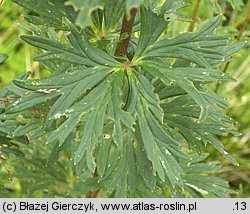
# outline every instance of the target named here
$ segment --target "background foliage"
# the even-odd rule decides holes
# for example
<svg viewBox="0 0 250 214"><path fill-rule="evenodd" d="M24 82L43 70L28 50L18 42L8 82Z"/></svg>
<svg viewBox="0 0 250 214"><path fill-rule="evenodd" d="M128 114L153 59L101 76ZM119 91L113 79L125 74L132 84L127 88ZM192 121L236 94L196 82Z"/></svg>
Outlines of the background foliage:
<svg viewBox="0 0 250 214"><path fill-rule="evenodd" d="M21 135L18 139L10 139L7 143L12 145L11 150L17 155L11 155L7 160L0 156L1 161L0 170L0 185L2 197L62 197L66 196L71 197L81 197L83 193L90 191L85 189L81 186L82 178L76 179L74 175L74 169L67 162L68 155L67 152L61 156L59 161L54 165L50 167L46 158L50 155L51 145L44 146L43 142L32 143L32 145L27 146L27 139ZM248 83L250 76L250 69L249 46L234 56L234 60L228 64L224 64L222 68L226 72L238 79L238 83L231 83L220 85L213 89L223 96L228 98L230 103L230 108L228 114L239 122L238 127L243 134L241 137L221 137L227 150L241 163L239 167L232 166L229 162L226 161L211 147L211 154L208 160L219 160L223 162L223 169L220 176L228 180L232 188L239 192L238 195L231 195L241 197L250 197L250 168L249 159L250 151L249 147L250 143L250 110L250 87ZM0 67L1 87L17 76L28 71L31 71L32 76L36 78L48 76L48 71L42 66L36 63L32 62L33 53L38 51L25 43L18 36L27 32L26 28L18 25L19 22L23 22L23 14L31 13L9 1L4 1L0 7L0 20L4 20L0 23L0 53L8 54L9 58L3 63L4 56L0 57ZM249 41L249 22L246 21L249 16L250 1L207 1L194 1L192 6L182 10L191 17L194 15L198 17L194 26L194 31L198 30L203 22L218 14L223 14L223 20L217 31L228 34L232 40ZM171 17L170 26L167 33L173 36L185 31L190 27L190 23L179 18ZM85 13L86 8L77 7L79 12L78 19L83 21L82 17ZM98 183L93 179L91 184L94 191L97 187ZM201 3L195 14L195 6L197 2ZM73 0L67 3L76 7ZM162 196L168 196L169 192L164 192ZM219 172L221 169L214 167L214 170ZM37 119L39 122L39 114L36 114ZM53 162L52 156L49 161ZM12 128L10 123L8 128ZM103 192L101 196L106 196ZM87 23L79 23L84 25Z"/></svg>

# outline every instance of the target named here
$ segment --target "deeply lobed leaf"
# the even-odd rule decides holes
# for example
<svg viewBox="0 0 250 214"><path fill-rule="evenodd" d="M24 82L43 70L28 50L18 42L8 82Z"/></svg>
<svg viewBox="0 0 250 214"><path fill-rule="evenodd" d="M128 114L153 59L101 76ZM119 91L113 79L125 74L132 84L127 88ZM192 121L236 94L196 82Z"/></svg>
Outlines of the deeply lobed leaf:
<svg viewBox="0 0 250 214"><path fill-rule="evenodd" d="M199 32L181 34L171 39L164 32L170 21L166 18L172 13L181 18L185 18L178 10L188 4L188 1L118 0L92 1L85 2L74 0L67 1L66 5L60 0L46 0L38 1L14 0L19 4L33 11L40 16L26 17L31 23L54 28L49 35L37 26L34 31L34 35L22 36L23 40L41 50L42 53L34 58L52 69L52 75L45 79L29 79L26 73L22 79L15 80L4 88L0 93L7 105L0 105L1 114L0 118L5 123L20 116L26 123L15 126L12 133L17 137L28 135L32 141L43 136L49 144L54 144L48 161L49 165L55 163L62 151L69 150L70 158L76 169L76 175L81 178L82 172L95 174L95 178L86 179L84 184L93 185L90 189L95 191L99 188L104 188L112 195L119 197L149 195L156 190L171 187L172 194L183 194L183 190L193 197L206 196L225 197L230 191L226 182L209 175L216 172L218 166L198 163L204 159L202 155L206 144L210 143L229 160L237 166L237 161L225 151L222 144L216 136L228 133L238 135L231 127L233 121L221 111L227 108L227 102L212 91L207 85L223 81L234 81L231 77L222 73L215 67L245 45L241 43L228 46L228 36L214 34L221 18L215 17L205 24ZM113 55L118 41L117 36L120 28L122 15L128 12L133 7L140 8L130 44L131 52L127 57L121 58ZM186 151L184 142L188 143L191 150L196 149L201 156L189 156ZM57 38L57 29L63 30L64 37ZM74 6L75 13L71 7L65 5ZM122 35L121 40L128 36ZM215 185L211 184L214 179ZM208 174L207 178L203 173Z"/></svg>

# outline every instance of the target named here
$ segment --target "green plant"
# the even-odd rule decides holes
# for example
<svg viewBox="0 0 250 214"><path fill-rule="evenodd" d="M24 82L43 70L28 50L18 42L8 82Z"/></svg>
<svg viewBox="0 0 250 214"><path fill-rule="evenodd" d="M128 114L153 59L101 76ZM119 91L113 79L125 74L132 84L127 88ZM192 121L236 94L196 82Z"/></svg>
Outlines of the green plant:
<svg viewBox="0 0 250 214"><path fill-rule="evenodd" d="M185 20L186 16L180 12L182 8L188 5L188 1L132 0L112 0L86 1L40 0L12 0L33 12L24 18L32 24L25 27L34 34L20 37L25 41L41 50L41 54L37 54L35 59L48 68L51 72L51 77L42 79L29 79L29 74L24 74L1 89L0 119L2 127L11 122L13 129L7 131L9 136L18 137L28 136L30 142L41 139L53 145L47 165L52 165L57 161L61 153L65 152L69 162L75 166L75 175L81 180L80 185L85 187L82 193L89 197L95 197L102 192L106 192L108 197L162 197L166 196L183 197L227 197L229 193L233 193L226 182L214 176L221 168L215 163L201 163L207 156L204 152L207 143L212 144L218 151L235 165L239 163L223 149L223 145L217 137L228 133L239 135L233 128L234 120L223 113L223 109L227 109L227 101L219 96L210 89L210 85L225 81L233 81L235 79L217 69L219 65L230 60L230 56L242 48L246 44L242 42L228 45L228 35L217 35L213 33L222 19L219 15L203 25L198 32L182 33L175 37L168 36L168 25L172 19ZM86 18L86 11L90 11Z"/></svg>

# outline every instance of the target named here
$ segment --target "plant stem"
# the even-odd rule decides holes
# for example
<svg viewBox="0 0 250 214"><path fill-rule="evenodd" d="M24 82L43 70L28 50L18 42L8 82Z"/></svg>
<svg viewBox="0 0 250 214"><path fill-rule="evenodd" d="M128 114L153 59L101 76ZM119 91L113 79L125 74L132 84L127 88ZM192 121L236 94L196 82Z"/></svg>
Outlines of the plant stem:
<svg viewBox="0 0 250 214"><path fill-rule="evenodd" d="M122 24L122 29L120 34L120 38L123 38L121 37L125 35L123 34L127 34L127 36L126 38L121 40L117 45L114 55L118 57L125 56L126 54L130 39L132 34L132 30L135 18L137 11L137 9L136 8L132 8L130 11L130 16L128 17L129 16L125 13Z"/></svg>
<svg viewBox="0 0 250 214"><path fill-rule="evenodd" d="M119 56L125 56L126 54L130 39L132 34L132 30L137 10L136 8L132 8L130 11L130 16L128 16L125 12L122 23L122 29L120 35L120 37L121 39L124 34L128 34L126 38L121 40L117 45L115 52L115 56L121 57ZM95 190L97 191L91 191L87 193L86 194L86 198L95 198L97 197L100 190ZM98 177L98 175L96 169L92 177Z"/></svg>
<svg viewBox="0 0 250 214"><path fill-rule="evenodd" d="M250 9L248 9L247 14L245 18L241 27L240 32L237 38L239 40L242 38L244 30L245 30L250 16Z"/></svg>
<svg viewBox="0 0 250 214"><path fill-rule="evenodd" d="M192 15L192 21L188 29L189 32L193 32L196 20L197 15L201 0L196 0L193 10Z"/></svg>

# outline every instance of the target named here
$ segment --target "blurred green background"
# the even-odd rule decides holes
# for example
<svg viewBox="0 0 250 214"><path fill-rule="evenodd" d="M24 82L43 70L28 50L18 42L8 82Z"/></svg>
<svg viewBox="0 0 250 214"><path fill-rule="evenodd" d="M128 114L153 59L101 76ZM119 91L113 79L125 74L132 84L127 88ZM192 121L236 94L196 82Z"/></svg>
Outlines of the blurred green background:
<svg viewBox="0 0 250 214"><path fill-rule="evenodd" d="M174 36L182 32L189 30L197 31L202 23L214 16L218 14L223 15L223 20L220 27L216 32L229 34L231 41L246 41L248 45L242 50L234 56L231 62L221 65L221 70L230 74L238 80L236 83L229 83L215 86L214 90L229 100L230 107L227 113L238 122L237 128L243 135L239 137L225 136L222 140L226 148L239 162L241 166L237 167L232 165L222 157L212 148L208 148L210 154L209 159L222 161L223 167L220 176L229 182L232 188L238 191L238 195L232 195L232 197L250 197L250 83L250 50L249 46L250 36L250 24L249 20L250 12L250 1L244 0L193 0L191 6L182 10L191 18L195 18L195 25L190 27L190 22L171 17L171 22L167 31L170 36ZM7 160L0 159L0 197L81 197L77 184L81 181L76 181L71 167L67 165L66 158L62 156L59 163L51 167L45 167L46 159L49 155L51 149L40 142L34 145L24 146L20 148L26 156L22 157L14 156ZM4 63L0 64L0 88L18 75L30 71L33 77L38 78L47 76L49 72L42 66L37 63L32 61L33 55L36 49L24 43L19 36L23 34L28 33L21 23L25 23L23 16L29 12L8 0L3 0L0 6L0 54L7 54L9 57Z"/></svg>

